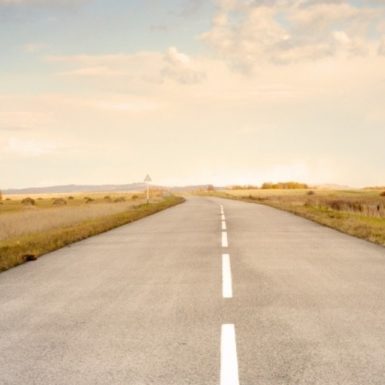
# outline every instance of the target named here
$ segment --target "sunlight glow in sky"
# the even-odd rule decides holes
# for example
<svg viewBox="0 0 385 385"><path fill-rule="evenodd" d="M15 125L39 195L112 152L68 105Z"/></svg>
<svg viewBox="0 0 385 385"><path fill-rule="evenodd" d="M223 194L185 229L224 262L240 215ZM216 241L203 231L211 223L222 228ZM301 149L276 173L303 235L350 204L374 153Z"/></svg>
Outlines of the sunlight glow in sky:
<svg viewBox="0 0 385 385"><path fill-rule="evenodd" d="M296 180L311 183L336 183L354 186L385 185L385 0L163 0L0 0L0 188L76 183L80 184L125 183L140 181L150 172L155 184L257 184L267 181Z"/></svg>

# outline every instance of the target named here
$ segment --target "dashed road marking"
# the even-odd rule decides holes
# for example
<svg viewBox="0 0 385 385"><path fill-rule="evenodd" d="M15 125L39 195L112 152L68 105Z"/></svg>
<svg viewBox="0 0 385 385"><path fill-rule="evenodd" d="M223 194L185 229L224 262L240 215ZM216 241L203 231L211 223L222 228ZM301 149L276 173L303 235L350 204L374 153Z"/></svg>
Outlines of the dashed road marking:
<svg viewBox="0 0 385 385"><path fill-rule="evenodd" d="M235 328L234 324L223 324L221 332L221 356L220 379L220 385L239 385L238 361L237 354L236 343ZM233 298L232 278L230 258L230 254L222 254L222 292L223 298ZM220 205L221 215L221 220L222 236L221 243L223 248L227 248L228 246L227 226L224 212L223 205Z"/></svg>
<svg viewBox="0 0 385 385"><path fill-rule="evenodd" d="M232 279L231 266L229 254L223 254L222 257L222 292L223 298L233 298Z"/></svg>
<svg viewBox="0 0 385 385"><path fill-rule="evenodd" d="M236 341L235 328L234 324L223 324L221 331L221 357L220 380L220 385L239 385L238 362L236 345Z"/></svg>

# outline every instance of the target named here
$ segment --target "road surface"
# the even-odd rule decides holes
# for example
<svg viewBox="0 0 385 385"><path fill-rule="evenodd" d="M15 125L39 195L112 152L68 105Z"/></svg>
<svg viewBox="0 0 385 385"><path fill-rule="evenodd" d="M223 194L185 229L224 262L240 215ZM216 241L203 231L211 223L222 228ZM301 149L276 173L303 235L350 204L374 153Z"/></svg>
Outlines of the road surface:
<svg viewBox="0 0 385 385"><path fill-rule="evenodd" d="M385 385L385 248L343 234L287 213L260 205L213 198L191 198L186 203L133 223L54 252L39 259L0 274L0 385L7 385L242 385Z"/></svg>

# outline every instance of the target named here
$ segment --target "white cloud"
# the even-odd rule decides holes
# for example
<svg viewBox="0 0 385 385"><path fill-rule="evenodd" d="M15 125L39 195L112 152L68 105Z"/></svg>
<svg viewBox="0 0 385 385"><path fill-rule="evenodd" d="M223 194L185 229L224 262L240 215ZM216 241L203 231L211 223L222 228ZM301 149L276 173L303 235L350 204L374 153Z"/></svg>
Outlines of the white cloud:
<svg viewBox="0 0 385 385"><path fill-rule="evenodd" d="M170 47L167 51L163 58L164 60L164 66L161 70L161 73L164 79L172 79L182 84L196 84L202 82L205 78L205 73L199 69L199 65L187 55L179 51L174 47Z"/></svg>
<svg viewBox="0 0 385 385"><path fill-rule="evenodd" d="M307 1L303 0L293 1L269 1L251 2L243 0L233 1L219 1L219 6L216 14L213 19L211 29L202 35L201 39L214 49L218 54L232 65L245 70L250 70L256 65L267 62L280 63L285 63L317 60L342 54L349 56L366 54L373 50L373 45L379 38L375 33L384 28L385 12L385 7L356 6L345 1Z"/></svg>
<svg viewBox="0 0 385 385"><path fill-rule="evenodd" d="M169 62L170 64L174 65L189 66L191 62L191 60L189 56L183 53L178 51L176 47L170 47L167 51L165 55L165 60Z"/></svg>

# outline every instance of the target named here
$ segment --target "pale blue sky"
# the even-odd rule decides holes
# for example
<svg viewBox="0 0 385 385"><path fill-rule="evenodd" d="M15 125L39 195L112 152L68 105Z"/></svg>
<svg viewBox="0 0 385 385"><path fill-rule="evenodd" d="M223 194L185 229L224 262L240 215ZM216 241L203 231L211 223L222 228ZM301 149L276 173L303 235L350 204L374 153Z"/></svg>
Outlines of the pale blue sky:
<svg viewBox="0 0 385 385"><path fill-rule="evenodd" d="M355 186L385 184L385 18L385 1L275 0L254 1L238 0L201 1L197 0L150 1L62 0L0 0L0 188L75 183L123 183L140 180L149 171L156 183L182 184L193 183L257 183L293 179L314 183L337 183Z"/></svg>

